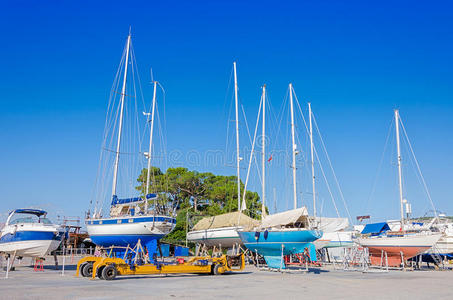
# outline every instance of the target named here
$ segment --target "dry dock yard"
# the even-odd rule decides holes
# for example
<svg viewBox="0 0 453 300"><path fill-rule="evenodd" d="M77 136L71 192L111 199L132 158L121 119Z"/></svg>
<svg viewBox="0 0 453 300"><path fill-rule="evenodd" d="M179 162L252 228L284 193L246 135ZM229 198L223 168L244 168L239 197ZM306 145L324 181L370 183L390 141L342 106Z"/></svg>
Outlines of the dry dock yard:
<svg viewBox="0 0 453 300"><path fill-rule="evenodd" d="M9 278L5 279L5 271L0 271L0 299L7 299L301 299L305 297L318 299L453 299L453 272L428 270L414 271L365 272L336 270L331 266L324 266L320 268L310 268L308 273L299 272L285 273L261 271L252 266L247 266L243 272L215 276L207 275L175 275L123 276L111 281L89 279L75 276L76 260L73 264L69 258L63 276L61 269L57 271L50 265L46 265L43 271L34 271L27 258L22 263L16 266L16 270L9 273ZM49 257L48 264L53 261Z"/></svg>

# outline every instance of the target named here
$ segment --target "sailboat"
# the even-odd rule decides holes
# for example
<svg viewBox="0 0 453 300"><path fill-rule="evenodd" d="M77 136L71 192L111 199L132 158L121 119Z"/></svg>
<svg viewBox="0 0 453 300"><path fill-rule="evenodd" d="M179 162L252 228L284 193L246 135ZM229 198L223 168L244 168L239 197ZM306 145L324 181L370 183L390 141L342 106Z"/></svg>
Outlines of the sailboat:
<svg viewBox="0 0 453 300"><path fill-rule="evenodd" d="M53 224L50 220L46 218L47 212L40 209L17 209L10 212L4 226L0 232L0 253L10 254L14 256L42 258L59 247L65 235L64 229L60 226Z"/></svg>
<svg viewBox="0 0 453 300"><path fill-rule="evenodd" d="M240 171L240 164L241 160L239 149L240 149L239 138L239 115L238 86L236 62L233 62L234 84L235 112L236 146L236 162L238 210L235 212L209 217L204 218L197 223L187 234L187 240L196 243L203 244L210 247L214 246L219 247L229 248L242 243L237 231L245 226L250 226L256 224L256 220L249 217L241 212L246 208L245 200L243 200L241 206L240 186L241 188Z"/></svg>
<svg viewBox="0 0 453 300"><path fill-rule="evenodd" d="M347 218L342 218L338 216L337 218L329 217L317 217L316 204L316 195L315 172L314 163L315 161L313 135L313 116L311 103L308 103L309 119L309 126L308 130L310 143L311 167L312 186L313 208L313 218L317 228L323 232L323 236L314 242L316 249L326 248L347 247L351 247L353 244L352 238L353 232L345 230L349 227L349 222Z"/></svg>
<svg viewBox="0 0 453 300"><path fill-rule="evenodd" d="M110 210L109 216L104 217L98 212L96 212L86 220L87 231L93 243L100 246L135 246L140 239L141 244L147 246L148 250L155 249L158 240L168 234L174 229L176 222L175 217L167 213L160 213L157 203L158 195L149 192L151 164L151 155L153 139L153 134L154 118L156 102L156 89L157 81L153 82L154 88L153 93L152 112L144 114L150 118L150 125L149 150L145 155L148 160L146 193L144 197L118 198L117 193L118 173L122 148L123 121L125 109L126 94L126 85L128 78L128 67L133 59L131 52L131 34L129 33L127 40L125 49L122 60L124 64L122 87L120 95L118 129L115 151L109 151L114 153L115 157L113 169L113 177ZM150 201L154 202L154 209L150 211L149 206Z"/></svg>
<svg viewBox="0 0 453 300"><path fill-rule="evenodd" d="M283 256L291 254L303 253L307 247L310 249L311 258L315 249L311 244L322 236L322 232L315 229L312 223L306 207L297 207L296 165L295 158L296 154L295 131L293 100L293 88L290 82L289 89L291 120L292 153L293 193L294 209L266 216L265 205L265 142L263 137L262 152L262 214L263 218L260 225L253 228L238 230L238 233L244 245L251 251L263 256L269 268L286 268L283 260ZM266 87L263 85L263 112L265 111L265 99ZM265 113L263 113L262 131L265 137Z"/></svg>
<svg viewBox="0 0 453 300"><path fill-rule="evenodd" d="M398 177L399 190L400 212L400 231L392 231L387 224L381 226L379 232L370 235L364 234L369 231L366 226L362 232L364 235L356 240L360 245L369 249L371 262L373 264L380 264L384 253L388 256L388 266L398 266L403 265L405 261L429 249L438 242L442 235L438 233L434 233L428 230L406 230L408 227L404 215L404 206L402 180L402 167L401 163L402 159L400 147L400 140L399 125L401 121L399 115L399 111L395 109L394 113L396 134Z"/></svg>

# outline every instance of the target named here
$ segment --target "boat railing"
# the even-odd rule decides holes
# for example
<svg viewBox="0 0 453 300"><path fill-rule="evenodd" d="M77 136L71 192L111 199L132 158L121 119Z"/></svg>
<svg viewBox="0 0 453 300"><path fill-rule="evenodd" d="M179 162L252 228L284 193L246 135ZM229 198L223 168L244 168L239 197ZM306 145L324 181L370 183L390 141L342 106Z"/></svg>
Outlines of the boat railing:
<svg viewBox="0 0 453 300"><path fill-rule="evenodd" d="M59 249L53 252L55 254L58 256L71 256L90 255L94 255L95 251L95 247L84 248L80 248L64 247L63 249Z"/></svg>

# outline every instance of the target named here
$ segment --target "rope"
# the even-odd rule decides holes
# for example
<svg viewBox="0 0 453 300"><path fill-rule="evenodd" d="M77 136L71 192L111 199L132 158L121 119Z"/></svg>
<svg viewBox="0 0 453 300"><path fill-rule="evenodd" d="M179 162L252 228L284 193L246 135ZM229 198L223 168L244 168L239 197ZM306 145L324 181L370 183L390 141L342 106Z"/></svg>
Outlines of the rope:
<svg viewBox="0 0 453 300"><path fill-rule="evenodd" d="M422 181L425 192L428 198L433 209L436 220L438 217L437 212L432 199L425 180L418 162L409 139L405 128L401 119L401 117L399 117L399 121L403 130L404 134L404 135L409 146L409 148L417 168L420 177Z"/></svg>

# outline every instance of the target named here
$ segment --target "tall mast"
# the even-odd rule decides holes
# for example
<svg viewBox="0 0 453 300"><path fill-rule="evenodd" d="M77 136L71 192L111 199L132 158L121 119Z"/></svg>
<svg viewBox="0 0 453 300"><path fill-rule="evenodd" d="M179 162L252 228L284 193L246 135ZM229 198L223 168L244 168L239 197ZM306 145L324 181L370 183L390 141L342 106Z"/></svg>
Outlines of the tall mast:
<svg viewBox="0 0 453 300"><path fill-rule="evenodd" d="M399 112L396 108L394 112L395 120L396 135L397 149L397 156L398 170L399 190L400 205L401 223L401 228L403 231L404 222L404 218L403 199L402 178L401 154L400 148L400 144L399 123Z"/></svg>
<svg viewBox="0 0 453 300"><path fill-rule="evenodd" d="M153 137L154 117L155 111L156 95L156 91L157 83L158 82L154 81L153 86L153 95L152 106L152 110L151 114L148 113L144 114L148 116L151 115L150 124L150 131L149 146L148 155L147 176L146 185L145 204L145 212L147 212L148 208L148 202L146 197L149 193L150 176L151 170L151 159L152 147Z"/></svg>
<svg viewBox="0 0 453 300"><path fill-rule="evenodd" d="M119 159L121 140L123 120L124 108L124 102L126 90L127 75L128 65L129 54L131 39L131 34L129 33L127 40L126 50L126 54L124 72L123 82L120 103L120 114L119 123L118 136L116 154L114 166L113 182L112 187L112 199L115 194L116 196L117 180L119 162Z"/></svg>
<svg viewBox="0 0 453 300"><path fill-rule="evenodd" d="M240 188L240 157L239 148L240 150L239 141L239 130L238 109L238 86L237 79L236 62L233 62L234 72L234 84L235 106L235 114L236 136L236 151L237 173L237 189L238 207L238 211L242 211L241 205Z"/></svg>
<svg viewBox="0 0 453 300"><path fill-rule="evenodd" d="M316 199L315 180L314 161L314 148L313 137L312 118L311 104L310 102L308 103L309 113L310 140L311 152L311 163L312 179L312 183L313 203L313 215L315 219L316 217Z"/></svg>
<svg viewBox="0 0 453 300"><path fill-rule="evenodd" d="M264 84L262 88L263 113L262 118L262 212L263 218L266 214L265 205L266 196L265 181L266 183L265 176L265 118L266 104L265 106L266 100L266 85Z"/></svg>
<svg viewBox="0 0 453 300"><path fill-rule="evenodd" d="M296 150L297 146L295 142L295 125L294 121L293 100L293 92L292 83L290 83L289 86L290 103L291 121L292 146L292 160L293 182L293 191L294 209L298 208L297 207L297 196L296 177L296 160L295 162Z"/></svg>

